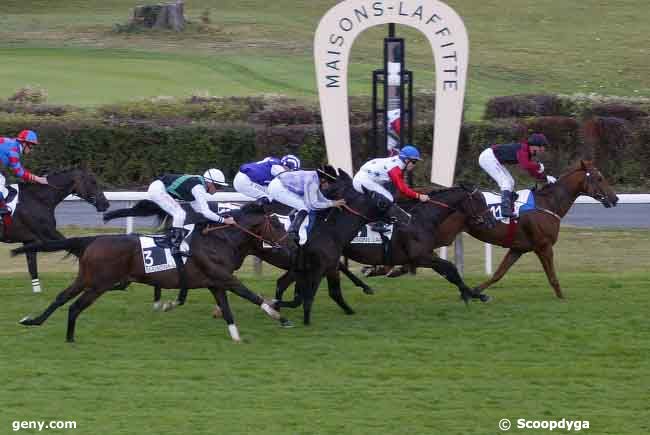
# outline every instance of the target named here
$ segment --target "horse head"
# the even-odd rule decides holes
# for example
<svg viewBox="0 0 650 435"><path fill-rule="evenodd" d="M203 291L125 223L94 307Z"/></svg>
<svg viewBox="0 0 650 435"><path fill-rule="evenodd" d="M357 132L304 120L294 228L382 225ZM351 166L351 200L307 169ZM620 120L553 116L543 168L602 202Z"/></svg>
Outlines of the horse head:
<svg viewBox="0 0 650 435"><path fill-rule="evenodd" d="M48 176L48 181L52 187L56 189L66 191L67 194L73 194L81 198L95 207L98 212L103 212L108 209L109 203L100 187L94 174L88 171L80 169L73 169L60 172Z"/></svg>
<svg viewBox="0 0 650 435"><path fill-rule="evenodd" d="M470 224L487 227L488 229L496 227L497 222L489 209L482 193L475 186L461 185L462 186L439 190L435 190L429 193L433 204L445 207L451 211L457 211L466 216Z"/></svg>
<svg viewBox="0 0 650 435"><path fill-rule="evenodd" d="M619 199L614 190L605 179L599 170L594 166L592 161L586 160L580 160L580 170L585 172L582 180L581 193L591 197L602 203L605 208L615 207Z"/></svg>

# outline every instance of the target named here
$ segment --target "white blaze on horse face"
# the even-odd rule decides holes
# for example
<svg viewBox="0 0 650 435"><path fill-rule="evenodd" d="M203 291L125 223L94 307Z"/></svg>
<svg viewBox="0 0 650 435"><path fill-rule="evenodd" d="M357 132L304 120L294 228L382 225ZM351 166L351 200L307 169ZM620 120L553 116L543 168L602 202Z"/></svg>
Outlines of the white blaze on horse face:
<svg viewBox="0 0 650 435"><path fill-rule="evenodd" d="M350 138L347 77L350 50L355 39L364 30L377 25L393 23L414 27L424 34L432 47L436 74L435 120L431 182L450 187L453 181L462 114L467 72L469 47L467 34L463 21L455 11L443 2L436 0L404 0L392 2L365 0L346 0L331 8L322 18L316 32L314 42L314 53L323 127L329 163L352 173L352 159Z"/></svg>

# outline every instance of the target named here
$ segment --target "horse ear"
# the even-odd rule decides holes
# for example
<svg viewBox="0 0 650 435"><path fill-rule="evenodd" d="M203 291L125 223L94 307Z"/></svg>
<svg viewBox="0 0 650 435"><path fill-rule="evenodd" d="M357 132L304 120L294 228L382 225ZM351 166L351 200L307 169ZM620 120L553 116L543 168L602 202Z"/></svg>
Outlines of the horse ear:
<svg viewBox="0 0 650 435"><path fill-rule="evenodd" d="M340 179L341 179L346 182L352 181L351 180L351 178L349 174L343 170L341 169L339 169L338 174Z"/></svg>
<svg viewBox="0 0 650 435"><path fill-rule="evenodd" d="M462 189L468 192L474 192L475 190L475 186L473 185L474 184L461 182L459 184Z"/></svg>

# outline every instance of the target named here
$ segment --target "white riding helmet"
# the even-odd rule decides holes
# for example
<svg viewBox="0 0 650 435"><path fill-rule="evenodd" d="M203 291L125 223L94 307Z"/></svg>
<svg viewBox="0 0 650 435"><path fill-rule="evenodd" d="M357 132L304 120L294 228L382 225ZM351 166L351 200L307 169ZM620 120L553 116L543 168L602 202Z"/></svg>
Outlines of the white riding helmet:
<svg viewBox="0 0 650 435"><path fill-rule="evenodd" d="M223 186L229 186L229 184L225 182L225 177L222 171L214 168L210 168L203 175L204 179L208 182L217 184Z"/></svg>

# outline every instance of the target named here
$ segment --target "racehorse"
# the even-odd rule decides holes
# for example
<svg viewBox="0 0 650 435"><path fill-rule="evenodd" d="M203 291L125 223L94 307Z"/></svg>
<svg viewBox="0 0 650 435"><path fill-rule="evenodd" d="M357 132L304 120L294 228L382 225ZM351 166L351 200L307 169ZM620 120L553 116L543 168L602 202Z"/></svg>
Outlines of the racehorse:
<svg viewBox="0 0 650 435"><path fill-rule="evenodd" d="M251 254L276 267L288 271L277 280L276 295L281 295L294 280L292 269L292 258L287 249L280 249L266 245L258 240L251 249ZM104 222L118 218L131 217L140 217L157 216L161 223L168 214L153 202L148 200L140 200L133 207L115 210L104 214ZM346 303L341 294L339 273L327 274L329 293L330 297L341 307L346 314L354 314L352 308ZM161 303L161 287L154 287L154 310L162 309L167 311L185 302L181 295L174 301ZM369 294L375 293L368 285L354 275L344 264L340 263L339 268L355 285L363 289L364 293ZM266 213L288 214L290 208L276 202L264 206ZM285 229L281 226L270 237L274 240L279 240L282 247L287 247L285 241ZM187 220L191 222L201 218L188 204L181 204L187 214ZM209 203L214 212L218 212L218 203Z"/></svg>
<svg viewBox="0 0 650 435"><path fill-rule="evenodd" d="M428 203L411 202L407 205L403 204L410 213L411 217L408 225L395 225L391 239L386 247L381 244L347 244L343 250L343 255L357 262L368 265L408 265L412 267L429 267L453 284L457 286L462 296L466 299L471 295L471 290L465 283L454 264L439 257L433 252L435 248L442 246L439 239L443 236L438 229L441 222L454 212L458 213L464 221L471 222L478 227L493 228L497 222L488 209L484 196L475 189L468 189L464 187L454 187L449 189L437 190L428 193L431 199ZM463 227L452 229L456 232L444 234L445 239L453 239ZM275 298L281 299L281 295Z"/></svg>
<svg viewBox="0 0 650 435"><path fill-rule="evenodd" d="M75 297L80 296L69 308L68 324L66 338L68 342L74 341L75 322L79 314L97 300L104 292L118 288L126 288L132 281L167 288L180 288L180 277L175 268L146 274L139 235L111 235L102 236L73 238L61 241L43 242L29 245L13 250L13 254L25 252L49 252L65 250L79 256L79 273L73 283L59 294L51 305L41 314L35 318L25 317L20 323L24 325L37 326L42 324L56 309ZM250 290L234 276L233 272L239 268L250 249L251 241L268 236L273 225L261 206L251 203L231 213L238 223L235 227L223 226L213 227L198 224L190 243L191 255L185 266L187 288L208 288L221 308L231 336L234 341L241 341L225 292L229 290L257 305L272 318L280 321L280 314L260 296Z"/></svg>
<svg viewBox="0 0 650 435"><path fill-rule="evenodd" d="M295 308L303 304L303 321L305 325L309 325L311 320L311 310L316 292L323 275L335 274L339 266L339 261L344 247L355 237L362 226L366 223L376 221L384 217L393 205L387 198L374 192L358 193L352 185L352 179L343 170L339 170L336 186L329 192L332 197L340 197L346 200L346 204L341 210L331 209L327 212L323 213L317 218L307 243L299 248L294 270L296 281L296 291L293 301L277 301L274 306Z"/></svg>
<svg viewBox="0 0 650 435"><path fill-rule="evenodd" d="M474 289L474 293L478 294L501 279L513 264L525 253L532 251L537 255L543 267L549 282L558 298L564 298L555 270L553 259L553 246L557 241L562 217L566 215L578 196L587 195L602 203L606 209L617 205L618 198L614 191L591 161L582 160L572 167L553 184L547 184L534 192L536 205L536 209L522 214L518 220L510 224L498 223L495 228L489 229L466 220L462 214L456 212L443 222L438 231L438 235L441 243L450 244L454 239L447 236L464 230L474 237L484 242L504 247L509 249L497 270L491 278Z"/></svg>
<svg viewBox="0 0 650 435"><path fill-rule="evenodd" d="M67 169L47 175L48 185L43 185L23 183L19 185L18 202L13 216L12 223L8 228L4 228L0 240L6 243L13 243L20 242L27 244L40 241L61 240L65 238L56 228L55 208L66 197L71 194L76 195L95 207L98 212L102 212L108 209L109 204L98 184L96 177L90 172L80 169ZM32 279L32 285L35 292L41 291L38 275L36 252L26 252L27 266Z"/></svg>

